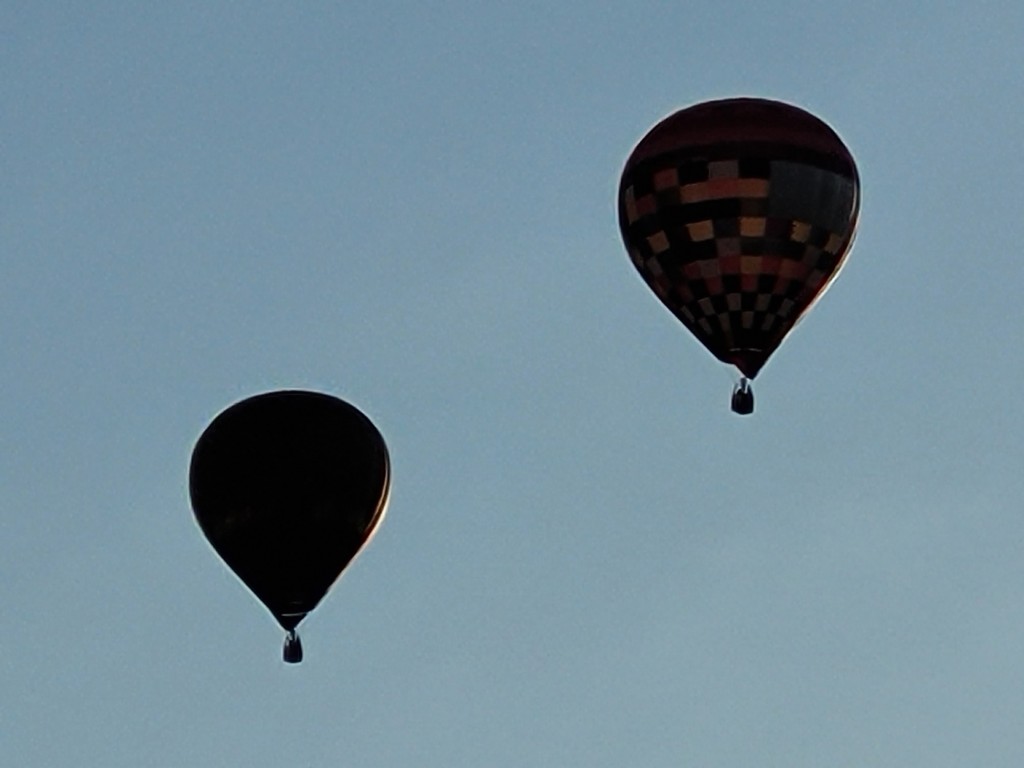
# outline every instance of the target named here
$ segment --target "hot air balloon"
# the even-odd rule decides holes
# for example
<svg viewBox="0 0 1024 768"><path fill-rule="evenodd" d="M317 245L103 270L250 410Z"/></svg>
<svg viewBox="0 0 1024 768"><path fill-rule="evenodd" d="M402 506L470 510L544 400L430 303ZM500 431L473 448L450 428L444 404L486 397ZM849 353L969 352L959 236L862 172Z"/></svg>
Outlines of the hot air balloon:
<svg viewBox="0 0 1024 768"><path fill-rule="evenodd" d="M302 647L295 627L315 608L347 566L369 541L384 516L390 487L390 464L384 439L368 418L353 406L331 395L306 391L278 391L253 396L226 409L215 418L198 439L191 458L189 481L191 501L197 522L216 552L268 609L286 631L284 660L293 664L302 660Z"/></svg>
<svg viewBox="0 0 1024 768"><path fill-rule="evenodd" d="M806 111L784 103L756 98L735 98L698 104L674 113L654 126L636 146L626 162L619 187L618 212L620 227L629 256L647 284L674 315L718 359L737 368L742 375L732 394L732 410L743 415L753 412L751 382L792 329L834 280L850 249L858 219L860 197L858 173L851 153L830 127Z"/></svg>

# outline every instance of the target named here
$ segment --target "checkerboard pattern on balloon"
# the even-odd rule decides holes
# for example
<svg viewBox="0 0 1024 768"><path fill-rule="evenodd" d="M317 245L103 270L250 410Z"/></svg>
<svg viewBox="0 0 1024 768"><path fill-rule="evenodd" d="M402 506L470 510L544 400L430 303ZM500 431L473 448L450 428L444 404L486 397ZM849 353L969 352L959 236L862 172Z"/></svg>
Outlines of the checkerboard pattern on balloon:
<svg viewBox="0 0 1024 768"><path fill-rule="evenodd" d="M857 207L857 182L824 155L816 156L785 145L746 145L742 149L724 146L666 153L628 166L622 180L619 203L620 224L633 264L670 310L719 358L738 365L751 377L837 273L853 236Z"/></svg>

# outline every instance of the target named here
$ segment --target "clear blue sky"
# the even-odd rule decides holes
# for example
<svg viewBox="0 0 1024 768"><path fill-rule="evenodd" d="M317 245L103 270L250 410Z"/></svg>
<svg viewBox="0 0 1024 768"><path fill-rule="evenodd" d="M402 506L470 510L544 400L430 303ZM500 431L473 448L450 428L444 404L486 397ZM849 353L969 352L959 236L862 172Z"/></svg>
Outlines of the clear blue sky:
<svg viewBox="0 0 1024 768"><path fill-rule="evenodd" d="M1017 768L1024 763L1024 514L1020 185L1024 175L1024 6L1012 2L370 3L71 3L12 1L0 5L0 753L10 765L198 768L343 765L364 768L708 766ZM864 200L858 241L842 277L757 378L758 412L743 420L727 411L731 375L672 319L629 264L616 227L617 176L633 144L663 115L699 100L737 95L776 97L811 109L838 130L860 163ZM280 663L280 629L206 545L191 515L185 477L192 444L213 415L240 398L282 386L325 390L357 404L389 441L395 475L390 510L376 540L303 626L307 660L295 668Z"/></svg>

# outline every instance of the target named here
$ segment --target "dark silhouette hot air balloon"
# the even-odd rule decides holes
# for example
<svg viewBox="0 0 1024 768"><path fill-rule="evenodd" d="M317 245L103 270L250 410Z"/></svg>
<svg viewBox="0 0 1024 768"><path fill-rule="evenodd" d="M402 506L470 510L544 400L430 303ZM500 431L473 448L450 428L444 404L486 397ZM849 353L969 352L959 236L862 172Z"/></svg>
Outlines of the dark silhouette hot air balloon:
<svg viewBox="0 0 1024 768"><path fill-rule="evenodd" d="M860 196L858 174L852 155L833 130L816 117L797 107L765 99L738 98L703 103L681 110L661 121L641 140L627 160L619 188L618 211L621 232L633 264L664 304L719 360L737 367L742 375L731 397L733 410L744 415L754 410L750 383L790 331L835 278L851 246L858 219Z"/></svg>
<svg viewBox="0 0 1024 768"><path fill-rule="evenodd" d="M286 662L301 662L302 650L295 628L321 600L346 567L367 543L384 516L390 485L389 457L383 438L365 414L339 399L325 394L303 391L280 391L258 395L235 404L218 415L199 438L192 455L189 481L192 506L199 525L216 552L271 612L287 632L284 653Z"/></svg>

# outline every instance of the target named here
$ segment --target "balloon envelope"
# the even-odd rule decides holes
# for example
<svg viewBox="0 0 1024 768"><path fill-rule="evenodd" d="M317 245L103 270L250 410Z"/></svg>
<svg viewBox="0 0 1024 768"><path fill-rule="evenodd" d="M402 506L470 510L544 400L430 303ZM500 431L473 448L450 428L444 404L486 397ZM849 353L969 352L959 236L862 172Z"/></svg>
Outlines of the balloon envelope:
<svg viewBox="0 0 1024 768"><path fill-rule="evenodd" d="M218 554L288 631L294 628L320 601L344 569L368 541L384 516L390 482L389 458L383 438L366 416L349 404L326 394L302 391L281 391L257 395L231 406L215 418L199 438L192 455L189 483L192 506L199 525Z"/></svg>
<svg viewBox="0 0 1024 768"><path fill-rule="evenodd" d="M754 378L791 329L835 278L847 254L856 230L860 198L858 174L852 155L833 130L818 118L792 105L762 99L740 98L703 103L681 110L661 121L636 145L623 170L618 202L620 228L633 264L665 305L719 360L736 366L746 377Z"/></svg>

